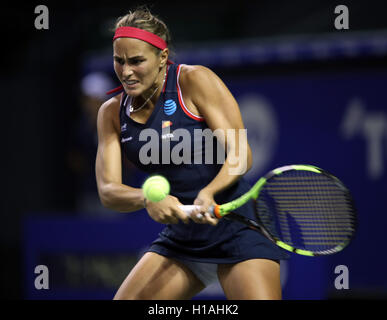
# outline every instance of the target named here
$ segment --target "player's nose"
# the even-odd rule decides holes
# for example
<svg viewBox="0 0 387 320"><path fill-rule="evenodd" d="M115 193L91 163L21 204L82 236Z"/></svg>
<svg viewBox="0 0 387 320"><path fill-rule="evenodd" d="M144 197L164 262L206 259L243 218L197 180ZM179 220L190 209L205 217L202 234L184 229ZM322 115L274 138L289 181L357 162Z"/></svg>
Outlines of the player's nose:
<svg viewBox="0 0 387 320"><path fill-rule="evenodd" d="M125 64L123 67L122 71L122 75L123 79L128 79L133 75L133 71L131 67L129 65Z"/></svg>

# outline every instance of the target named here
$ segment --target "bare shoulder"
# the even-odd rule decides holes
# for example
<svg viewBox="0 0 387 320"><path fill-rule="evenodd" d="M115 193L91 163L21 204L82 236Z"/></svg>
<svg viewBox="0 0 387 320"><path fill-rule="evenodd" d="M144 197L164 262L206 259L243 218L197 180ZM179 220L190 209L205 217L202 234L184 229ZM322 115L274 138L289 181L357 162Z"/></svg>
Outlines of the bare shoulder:
<svg viewBox="0 0 387 320"><path fill-rule="evenodd" d="M120 94L111 98L103 103L100 108L99 111L104 117L114 113L115 111L119 111L120 104L121 94Z"/></svg>
<svg viewBox="0 0 387 320"><path fill-rule="evenodd" d="M98 112L98 121L106 122L107 121L112 121L115 128L119 128L119 111L121 98L121 94L120 94L111 98L103 103L100 108Z"/></svg>
<svg viewBox="0 0 387 320"><path fill-rule="evenodd" d="M201 113L200 108L203 101L208 101L209 97L214 96L221 92L225 87L221 79L210 69L204 66L198 65L182 65L180 75L179 83L184 94L187 99L191 100L193 104L198 108L199 113Z"/></svg>
<svg viewBox="0 0 387 320"><path fill-rule="evenodd" d="M183 65L182 64L181 69L180 77L182 84L192 85L193 84L199 84L205 81L207 82L212 80L213 79L217 78L216 74L210 69L204 66L198 65Z"/></svg>

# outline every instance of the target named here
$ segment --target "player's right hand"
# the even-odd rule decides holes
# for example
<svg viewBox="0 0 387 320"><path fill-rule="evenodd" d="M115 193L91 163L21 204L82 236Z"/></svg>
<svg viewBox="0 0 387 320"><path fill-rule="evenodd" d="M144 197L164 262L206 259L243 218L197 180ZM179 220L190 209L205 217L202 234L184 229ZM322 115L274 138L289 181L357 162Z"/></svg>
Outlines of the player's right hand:
<svg viewBox="0 0 387 320"><path fill-rule="evenodd" d="M180 219L183 223L188 224L190 219L179 207L181 204L179 200L173 196L169 195L162 200L158 202L154 202L148 201L146 203L146 208L150 217L155 221L164 224L177 224Z"/></svg>

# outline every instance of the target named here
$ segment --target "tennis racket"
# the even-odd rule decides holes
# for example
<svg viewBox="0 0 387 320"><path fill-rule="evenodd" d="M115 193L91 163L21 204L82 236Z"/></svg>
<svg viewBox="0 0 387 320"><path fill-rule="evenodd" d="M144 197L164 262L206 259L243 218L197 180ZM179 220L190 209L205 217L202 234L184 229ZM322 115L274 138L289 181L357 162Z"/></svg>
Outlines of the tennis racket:
<svg viewBox="0 0 387 320"><path fill-rule="evenodd" d="M280 247L294 253L307 256L317 256L333 254L343 250L351 241L355 232L357 220L356 211L352 197L349 191L340 180L331 174L317 167L309 165L288 165L273 170L261 177L249 191L233 201L223 204L214 206L209 209L209 213L215 217L238 221L261 233ZM250 202L252 200L255 210L255 220L249 219L232 211ZM193 205L180 206L188 215L198 206Z"/></svg>

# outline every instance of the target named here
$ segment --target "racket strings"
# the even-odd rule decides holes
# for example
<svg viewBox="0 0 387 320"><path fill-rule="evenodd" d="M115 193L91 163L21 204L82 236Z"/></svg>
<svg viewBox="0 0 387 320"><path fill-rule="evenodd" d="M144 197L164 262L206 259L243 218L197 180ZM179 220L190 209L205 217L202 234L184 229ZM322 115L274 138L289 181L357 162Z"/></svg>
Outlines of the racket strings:
<svg viewBox="0 0 387 320"><path fill-rule="evenodd" d="M353 208L352 201L346 189L337 180L327 176L309 171L292 170L270 178L260 193L256 206L261 222L270 233L280 240L294 247L306 250L317 251L327 250L345 242L351 238L354 229Z"/></svg>

